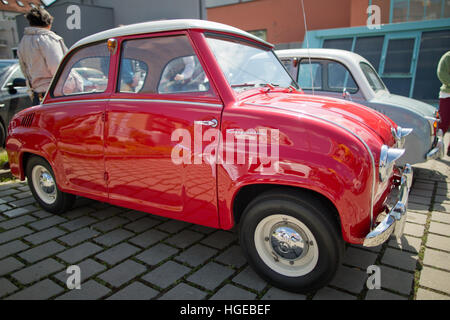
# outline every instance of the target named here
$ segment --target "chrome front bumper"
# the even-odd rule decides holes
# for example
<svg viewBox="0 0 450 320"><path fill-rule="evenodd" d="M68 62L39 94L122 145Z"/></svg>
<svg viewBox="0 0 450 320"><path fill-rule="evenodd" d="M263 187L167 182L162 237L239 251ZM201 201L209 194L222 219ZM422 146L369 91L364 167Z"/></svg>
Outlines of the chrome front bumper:
<svg viewBox="0 0 450 320"><path fill-rule="evenodd" d="M436 140L435 147L430 150L426 155L426 159L428 160L439 159L443 158L444 154L444 141L443 137L444 135L442 129L439 129L436 135Z"/></svg>
<svg viewBox="0 0 450 320"><path fill-rule="evenodd" d="M390 236L394 233L397 238L402 236L406 220L407 206L410 188L411 188L413 177L413 171L411 166L407 163L402 173L400 186L398 200L397 202L386 216L378 225L378 226L367 235L362 246L369 247L374 247L379 245L388 240Z"/></svg>

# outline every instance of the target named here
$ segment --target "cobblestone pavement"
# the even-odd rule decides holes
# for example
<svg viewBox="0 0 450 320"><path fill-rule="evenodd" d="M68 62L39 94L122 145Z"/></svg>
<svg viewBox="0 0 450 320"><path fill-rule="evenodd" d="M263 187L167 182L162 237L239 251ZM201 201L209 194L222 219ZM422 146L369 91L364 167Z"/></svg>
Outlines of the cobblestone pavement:
<svg viewBox="0 0 450 320"><path fill-rule="evenodd" d="M366 299L370 300L385 299L441 299L450 300L450 157L439 161L432 161L414 168L416 179L411 192L405 234L399 243L394 238L380 247L368 249L357 246L348 246L344 262L335 278L328 287L307 295L292 294L272 287L258 277L249 267L240 249L236 235L231 232L212 229L129 210L82 198L78 199L73 210L58 216L39 210L25 182L0 184L0 299L224 299L243 300ZM70 290L66 288L67 267L76 264L81 268L82 276L81 290ZM367 290L367 266L374 264L381 267L381 290Z"/></svg>

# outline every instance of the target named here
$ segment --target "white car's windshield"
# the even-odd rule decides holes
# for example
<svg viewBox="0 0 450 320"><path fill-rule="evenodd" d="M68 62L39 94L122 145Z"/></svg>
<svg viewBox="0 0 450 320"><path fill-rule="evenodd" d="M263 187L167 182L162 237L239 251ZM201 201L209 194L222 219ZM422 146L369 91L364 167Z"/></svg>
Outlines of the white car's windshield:
<svg viewBox="0 0 450 320"><path fill-rule="evenodd" d="M265 49L261 47L253 46L237 39L235 40L225 40L213 37L208 37L207 41L213 52L225 76L232 88L236 91L248 90L254 87L270 85L282 87L286 88L292 86L298 89L297 85L280 62L272 51Z"/></svg>
<svg viewBox="0 0 450 320"><path fill-rule="evenodd" d="M384 84L376 72L369 64L361 62L360 66L368 82L372 89L376 92L382 90L386 90L386 88Z"/></svg>

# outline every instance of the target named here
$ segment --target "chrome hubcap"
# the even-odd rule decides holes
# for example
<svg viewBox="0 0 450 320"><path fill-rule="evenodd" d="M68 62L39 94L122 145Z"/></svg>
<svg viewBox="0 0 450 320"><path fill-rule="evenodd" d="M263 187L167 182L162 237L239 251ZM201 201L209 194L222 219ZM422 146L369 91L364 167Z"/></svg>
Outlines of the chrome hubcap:
<svg viewBox="0 0 450 320"><path fill-rule="evenodd" d="M272 229L270 241L273 249L277 255L284 259L291 260L293 261L299 259L307 254L309 247L309 243L306 236L303 231L294 225L290 223L282 223L275 225Z"/></svg>
<svg viewBox="0 0 450 320"><path fill-rule="evenodd" d="M305 275L311 272L317 264L319 256L319 252L315 237L307 226L297 219L291 216L279 214L269 216L260 221L256 227L254 236L255 246L258 254L265 264L277 273L290 277L297 277Z"/></svg>
<svg viewBox="0 0 450 320"><path fill-rule="evenodd" d="M38 165L33 168L32 173L32 182L35 190L40 199L47 204L52 204L56 201L56 197L57 191L56 185L52 175L46 168L40 165Z"/></svg>

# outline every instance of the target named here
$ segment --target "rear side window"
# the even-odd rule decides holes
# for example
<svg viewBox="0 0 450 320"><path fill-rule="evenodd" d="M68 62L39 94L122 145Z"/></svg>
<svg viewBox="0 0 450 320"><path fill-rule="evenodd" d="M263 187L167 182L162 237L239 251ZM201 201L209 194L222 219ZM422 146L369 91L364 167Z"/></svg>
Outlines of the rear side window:
<svg viewBox="0 0 450 320"><path fill-rule="evenodd" d="M108 85L109 64L110 58L106 43L99 43L101 44L92 45L81 49L71 56L60 75L53 92L53 96L57 97L83 94L104 92Z"/></svg>

